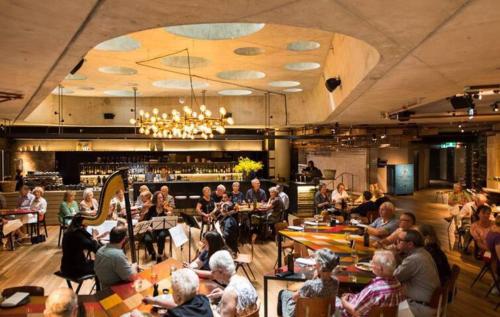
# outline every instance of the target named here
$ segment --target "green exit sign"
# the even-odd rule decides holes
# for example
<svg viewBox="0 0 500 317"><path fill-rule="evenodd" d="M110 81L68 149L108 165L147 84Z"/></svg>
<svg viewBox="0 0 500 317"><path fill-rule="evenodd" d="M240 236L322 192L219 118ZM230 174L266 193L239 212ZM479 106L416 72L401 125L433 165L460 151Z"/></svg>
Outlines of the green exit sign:
<svg viewBox="0 0 500 317"><path fill-rule="evenodd" d="M440 148L444 149L449 148L456 148L457 144L456 142L448 142L440 144Z"/></svg>

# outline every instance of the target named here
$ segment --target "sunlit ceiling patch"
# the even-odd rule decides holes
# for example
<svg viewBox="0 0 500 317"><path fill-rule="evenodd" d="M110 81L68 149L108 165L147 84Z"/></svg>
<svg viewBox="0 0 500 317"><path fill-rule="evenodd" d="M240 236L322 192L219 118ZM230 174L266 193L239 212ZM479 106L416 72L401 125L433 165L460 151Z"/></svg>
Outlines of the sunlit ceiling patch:
<svg viewBox="0 0 500 317"><path fill-rule="evenodd" d="M206 40L218 40L233 39L250 35L261 30L266 25L262 23L210 23L208 24L199 24L185 25L166 27L165 30L176 35L195 39Z"/></svg>
<svg viewBox="0 0 500 317"><path fill-rule="evenodd" d="M224 71L217 73L217 77L221 79L230 80L246 80L261 79L265 77L267 75L264 73L259 71L249 70L230 70L228 71Z"/></svg>
<svg viewBox="0 0 500 317"><path fill-rule="evenodd" d="M96 50L107 51L123 52L130 51L140 48L140 43L136 40L128 36L121 36L102 42L95 47Z"/></svg>
<svg viewBox="0 0 500 317"><path fill-rule="evenodd" d="M77 74L68 74L65 78L65 80L85 80L88 78L85 75L76 73Z"/></svg>
<svg viewBox="0 0 500 317"><path fill-rule="evenodd" d="M138 85L138 83L132 82L127 82L122 85L124 86L133 87L137 87Z"/></svg>
<svg viewBox="0 0 500 317"><path fill-rule="evenodd" d="M175 89L190 89L190 81L188 80L182 80L173 79L169 80L161 80L153 82L153 86L160 88ZM210 85L209 84L205 82L200 82L194 81L192 82L194 90L195 89L202 89L206 88Z"/></svg>
<svg viewBox="0 0 500 317"><path fill-rule="evenodd" d="M66 95L67 94L72 94L75 92L71 89L66 88L62 88L62 94ZM52 92L52 94L59 94L59 89L57 86Z"/></svg>
<svg viewBox="0 0 500 317"><path fill-rule="evenodd" d="M303 90L302 88L288 88L283 90L285 92L292 93L304 91Z"/></svg>
<svg viewBox="0 0 500 317"><path fill-rule="evenodd" d="M75 89L79 90L90 91L95 89L94 87L88 86L80 86Z"/></svg>
<svg viewBox="0 0 500 317"><path fill-rule="evenodd" d="M296 71L305 71L312 70L320 68L320 64L315 62L297 62L295 63L289 63L285 65L285 68L289 70Z"/></svg>
<svg viewBox="0 0 500 317"><path fill-rule="evenodd" d="M105 95L115 97L133 97L134 95L134 94L133 90L105 90L104 93ZM139 95L139 93L136 94Z"/></svg>
<svg viewBox="0 0 500 317"><path fill-rule="evenodd" d="M189 68L189 63L191 66L191 68L197 68L206 66L210 63L209 62L208 60L202 57L192 56L191 55L188 62L188 56L169 56L162 58L162 63L168 66L178 68Z"/></svg>
<svg viewBox="0 0 500 317"><path fill-rule="evenodd" d="M119 66L102 66L104 67L99 67L98 70L103 73L109 74L124 75L133 75L137 73L137 70L131 68Z"/></svg>
<svg viewBox="0 0 500 317"><path fill-rule="evenodd" d="M297 42L292 42L287 45L287 49L293 51L306 51L318 49L320 47L320 43L313 41L295 41Z"/></svg>
<svg viewBox="0 0 500 317"><path fill-rule="evenodd" d="M269 85L273 87L278 87L282 88L287 87L292 87L299 86L300 84L300 82L296 81L274 81L269 83Z"/></svg>
<svg viewBox="0 0 500 317"><path fill-rule="evenodd" d="M252 56L259 55L264 53L264 49L263 48L255 47L242 47L234 50L234 53L238 55L248 56Z"/></svg>
<svg viewBox="0 0 500 317"><path fill-rule="evenodd" d="M238 89L226 89L228 90L224 90L218 91L218 94L226 96L243 96L252 94L252 91L250 90Z"/></svg>

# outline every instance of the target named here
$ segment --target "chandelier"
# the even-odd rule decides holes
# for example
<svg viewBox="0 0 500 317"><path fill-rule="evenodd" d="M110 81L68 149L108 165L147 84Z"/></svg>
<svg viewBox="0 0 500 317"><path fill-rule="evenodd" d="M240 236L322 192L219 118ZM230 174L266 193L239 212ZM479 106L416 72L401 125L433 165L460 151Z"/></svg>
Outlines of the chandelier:
<svg viewBox="0 0 500 317"><path fill-rule="evenodd" d="M158 108L154 108L151 113L140 110L138 119L131 118L130 123L138 127L138 132L147 136L151 136L155 138L170 138L194 139L199 135L202 139L214 138L214 131L220 134L224 134L226 125L233 125L235 120L227 113L224 107L219 107L219 113L217 117L212 117L212 113L203 103L199 108L199 112L194 111L190 106L184 106L182 113L175 109L171 111L171 114L161 113Z"/></svg>

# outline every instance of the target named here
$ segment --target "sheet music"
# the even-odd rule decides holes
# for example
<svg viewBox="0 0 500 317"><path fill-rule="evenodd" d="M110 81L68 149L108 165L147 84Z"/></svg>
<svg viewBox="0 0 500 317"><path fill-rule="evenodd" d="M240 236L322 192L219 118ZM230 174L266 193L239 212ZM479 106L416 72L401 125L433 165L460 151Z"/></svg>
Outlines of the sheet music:
<svg viewBox="0 0 500 317"><path fill-rule="evenodd" d="M151 225L152 221L141 221L143 222L139 222L134 226L133 230L134 232L134 236L145 233Z"/></svg>
<svg viewBox="0 0 500 317"><path fill-rule="evenodd" d="M100 235L104 233L105 232L109 232L116 226L117 226L119 221L115 220L105 220L103 223L97 226L88 226L86 230L87 230L88 233L92 234L92 230L94 229L97 230L98 234ZM132 222L134 226L137 222L137 220L133 219Z"/></svg>
<svg viewBox="0 0 500 317"><path fill-rule="evenodd" d="M169 229L176 226L177 224L177 216L164 216L160 217L153 217L152 220L152 224L153 230L158 230Z"/></svg>
<svg viewBox="0 0 500 317"><path fill-rule="evenodd" d="M169 231L171 238L177 248L188 242L188 239L184 231L183 226L179 224L174 227L170 228Z"/></svg>

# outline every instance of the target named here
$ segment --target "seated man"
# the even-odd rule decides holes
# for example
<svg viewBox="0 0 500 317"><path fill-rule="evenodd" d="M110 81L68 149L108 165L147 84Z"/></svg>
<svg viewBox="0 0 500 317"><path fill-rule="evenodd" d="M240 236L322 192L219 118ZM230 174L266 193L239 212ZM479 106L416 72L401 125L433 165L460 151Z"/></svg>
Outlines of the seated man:
<svg viewBox="0 0 500 317"><path fill-rule="evenodd" d="M171 282L173 294L173 300L165 300L154 298L150 296L145 297L143 300L146 304L156 305L167 308L169 317L211 317L213 316L209 300L206 296L198 294L199 284L199 279L195 272L189 269L185 268L172 272Z"/></svg>
<svg viewBox="0 0 500 317"><path fill-rule="evenodd" d="M76 317L78 314L78 302L77 297L73 290L69 288L59 288L52 292L47 298L45 304L45 309L43 313L43 317Z"/></svg>
<svg viewBox="0 0 500 317"><path fill-rule="evenodd" d="M227 193L223 193L222 203L220 209L221 214L222 218L220 222L221 227L222 235L227 246L236 254L238 251L239 227L236 218L234 218L238 215L234 215L234 206L232 202Z"/></svg>
<svg viewBox="0 0 500 317"><path fill-rule="evenodd" d="M379 209L379 213L380 217L367 227L367 231L371 239L375 240L379 240L384 238L388 236L398 228L399 223L395 216L395 209L394 205L390 202L386 202L381 205Z"/></svg>
<svg viewBox="0 0 500 317"><path fill-rule="evenodd" d="M285 317L293 317L295 314L295 308L296 302L299 297L308 297L331 298L333 302L337 294L339 283L332 275L332 272L338 264L339 260L338 256L330 250L325 248L319 250L315 253L316 265L316 270L315 274L316 278L306 281L300 289L296 292L285 290L280 291L278 302L278 315Z"/></svg>
<svg viewBox="0 0 500 317"><path fill-rule="evenodd" d="M414 316L423 317L432 317L436 316L436 310L430 306L430 302L435 289L440 286L440 279L436 265L431 255L424 248L424 241L422 236L418 231L410 229L404 231L399 234L397 249L404 257L402 263L398 266L394 272L394 276L402 283L405 288L410 308Z"/></svg>
<svg viewBox="0 0 500 317"><path fill-rule="evenodd" d="M362 197L363 195L363 201L358 207L354 208L351 210L351 214L358 214L362 217L367 217L368 212L373 210L377 210L376 207L375 203L370 199L372 199L372 195L370 191L364 191Z"/></svg>
<svg viewBox="0 0 500 317"><path fill-rule="evenodd" d="M96 253L94 265L94 270L101 284L103 289L109 289L110 286L126 281L133 281L137 272L137 264L129 264L127 257L123 251L123 247L127 241L127 226L117 226L112 229L109 236L110 240L108 244L100 248Z"/></svg>
<svg viewBox="0 0 500 317"><path fill-rule="evenodd" d="M403 212L399 218L399 228L397 229L391 234L386 238L382 240L376 241L375 244L378 247L386 247L395 246L399 237L399 233L405 230L411 229L415 229L416 222L416 218L414 214L410 212Z"/></svg>
<svg viewBox="0 0 500 317"><path fill-rule="evenodd" d="M340 305L341 313L343 317L353 316L360 317L364 317L368 316L371 309L376 306L381 307L392 307L397 306L405 299L404 290L400 283L393 275L395 269L397 264L394 254L390 251L383 250L379 250L374 253L371 263L371 269L376 276L360 293L354 294L344 294L340 300Z"/></svg>
<svg viewBox="0 0 500 317"><path fill-rule="evenodd" d="M479 220L473 223L470 228L470 235L474 240L476 244L475 254L476 258L480 259L483 253L488 250L486 238L494 223L490 220L491 214L491 209L489 206L483 205L478 208ZM466 242L466 249L468 245Z"/></svg>

